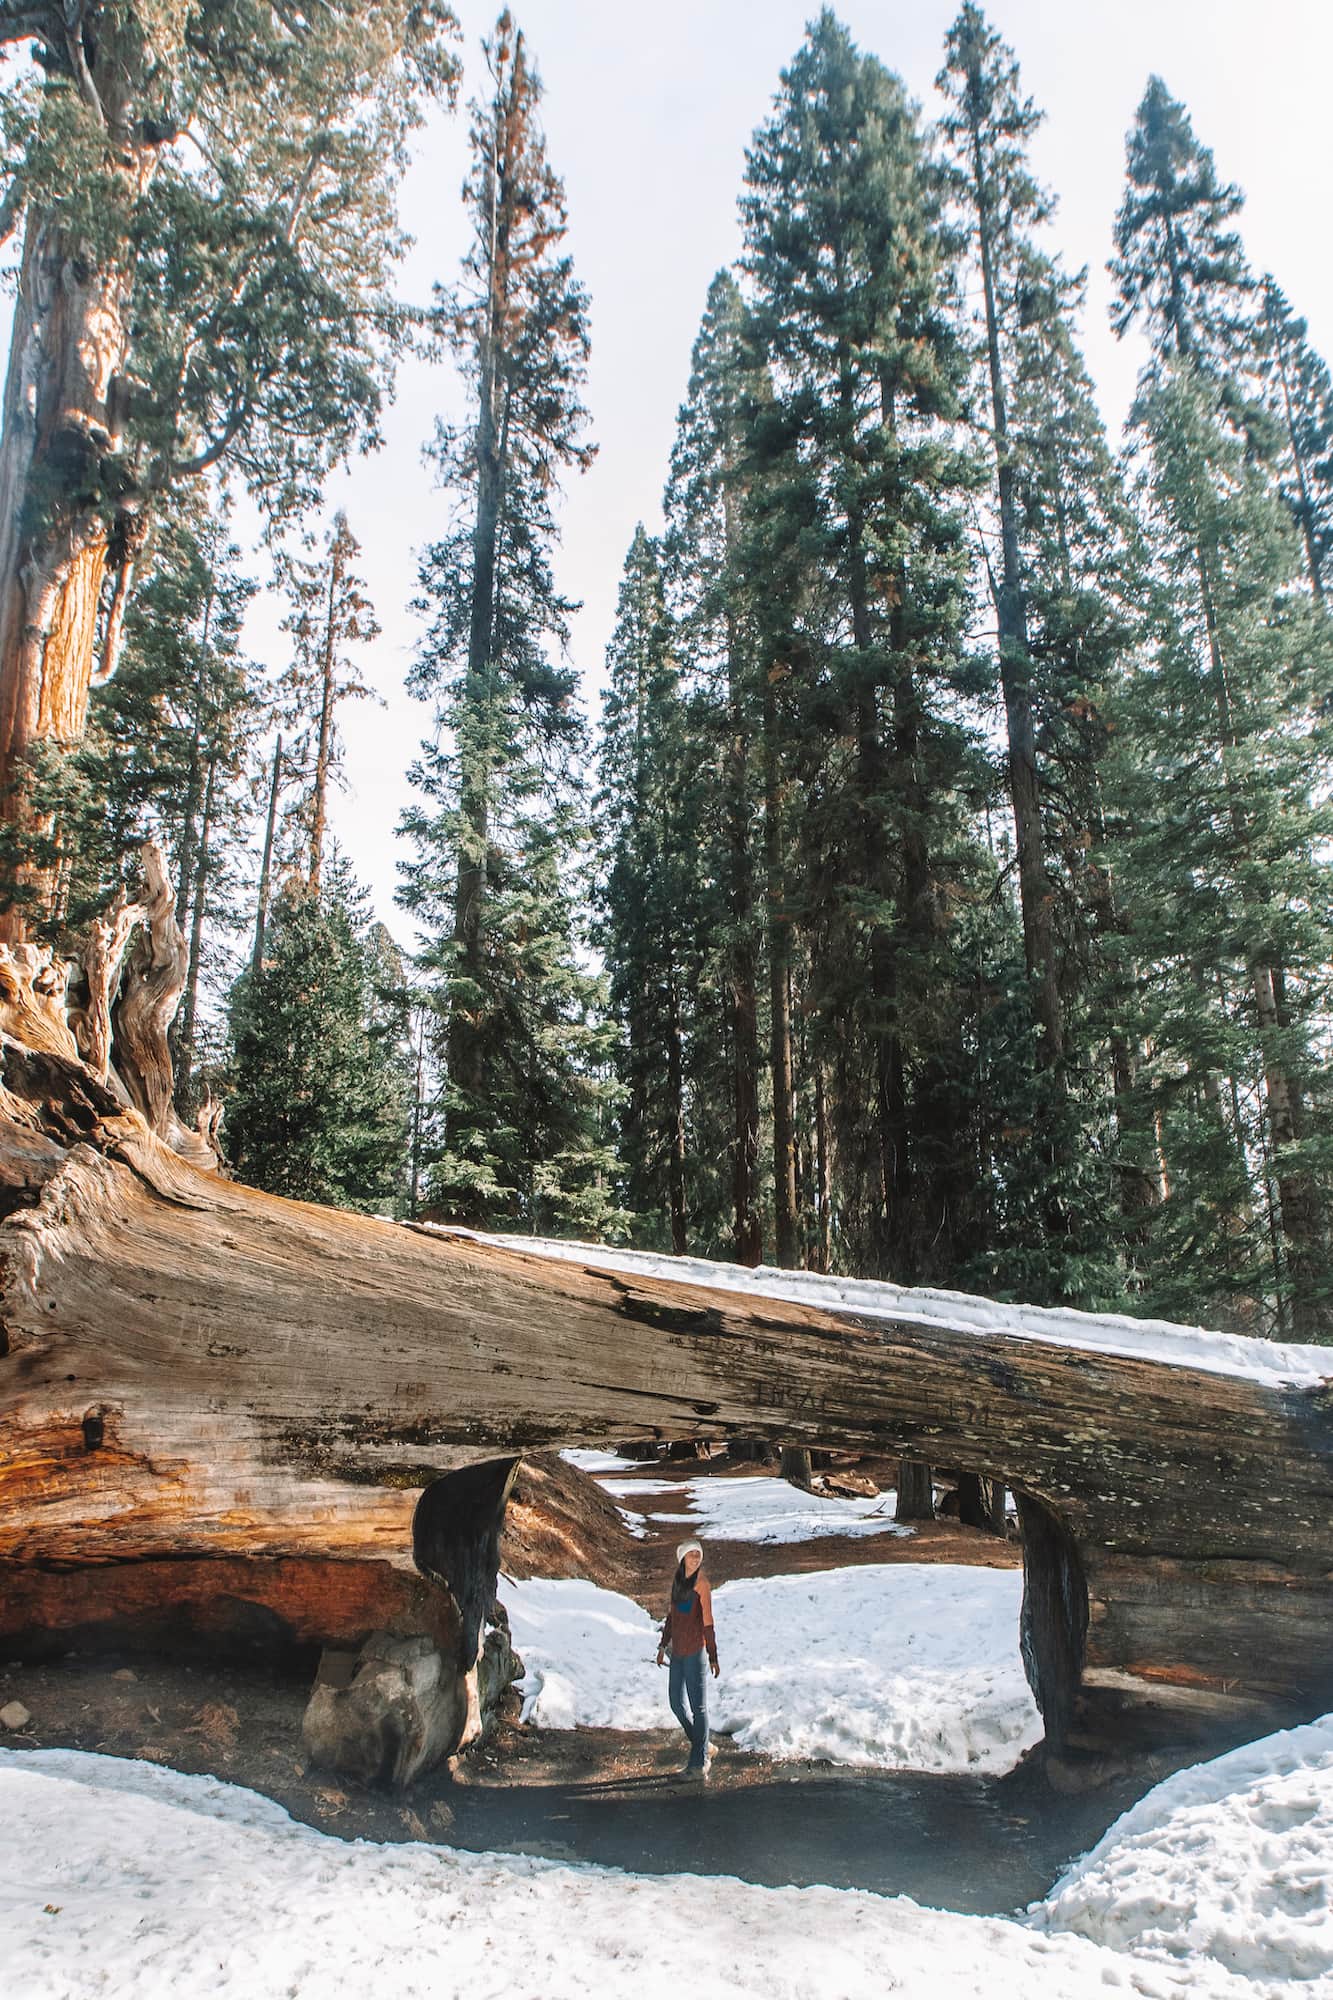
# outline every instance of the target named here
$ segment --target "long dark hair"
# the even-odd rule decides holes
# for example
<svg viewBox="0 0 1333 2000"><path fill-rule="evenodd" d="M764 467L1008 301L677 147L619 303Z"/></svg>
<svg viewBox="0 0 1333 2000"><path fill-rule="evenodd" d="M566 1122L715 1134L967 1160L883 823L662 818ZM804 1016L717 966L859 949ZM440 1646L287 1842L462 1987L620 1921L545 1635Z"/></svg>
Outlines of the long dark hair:
<svg viewBox="0 0 1333 2000"><path fill-rule="evenodd" d="M699 1562L691 1576L687 1577L685 1567L685 1557L680 1558L674 1575L671 1592L673 1601L683 1596L687 1589L695 1590L703 1568L703 1557L701 1552Z"/></svg>

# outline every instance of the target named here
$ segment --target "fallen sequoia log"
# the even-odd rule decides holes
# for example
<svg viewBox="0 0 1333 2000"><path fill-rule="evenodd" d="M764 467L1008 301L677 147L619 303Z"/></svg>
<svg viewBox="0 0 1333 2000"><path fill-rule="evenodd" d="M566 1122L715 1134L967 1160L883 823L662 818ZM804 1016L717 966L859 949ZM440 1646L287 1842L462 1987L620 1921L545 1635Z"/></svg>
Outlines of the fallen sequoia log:
<svg viewBox="0 0 1333 2000"><path fill-rule="evenodd" d="M105 1638L354 1647L373 1632L394 1641L422 1638L473 1671L495 1573L496 1537L515 1454L570 1443L739 1434L791 1444L856 1447L996 1475L1017 1493L1025 1537L1024 1657L1054 1746L1080 1741L1097 1686L1165 1683L1211 1695L1281 1700L1313 1713L1333 1695L1333 1396L1307 1350L1252 1350L1297 1357L1292 1371L1227 1372L1152 1352L1106 1352L953 1321L936 1298L933 1318L857 1311L827 1283L807 1300L766 1297L427 1231L269 1197L184 1161L84 1063L0 1035L0 1637L9 1653ZM473 1715L424 1720L412 1756L396 1742L366 1752L365 1769L401 1778L476 1723ZM395 1662L411 1678L412 1647Z"/></svg>

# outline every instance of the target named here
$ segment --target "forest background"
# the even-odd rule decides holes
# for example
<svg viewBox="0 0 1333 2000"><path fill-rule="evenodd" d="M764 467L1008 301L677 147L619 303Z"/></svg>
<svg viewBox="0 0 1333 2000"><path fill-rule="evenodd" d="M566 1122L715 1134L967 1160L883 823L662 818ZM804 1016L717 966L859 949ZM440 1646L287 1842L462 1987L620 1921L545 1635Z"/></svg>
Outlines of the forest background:
<svg viewBox="0 0 1333 2000"><path fill-rule="evenodd" d="M1041 1010L1014 971L1018 914L1012 832L1005 834L993 690L984 690L985 617L956 576L957 617L936 603L933 643L956 668L937 739L953 761L938 772L940 850L970 844L971 860L934 871L931 892L940 908L957 894L978 910L1001 908L1010 935L970 944L980 995L961 1038L1007 1006L1014 1016L990 1046L969 1043L970 1087L978 1100L965 1115L946 1077L932 1109L929 1052L920 1037L907 1055L905 1146L916 1153L915 1187L895 1216L891 1152L881 1138L852 1166L858 1128L892 1123L892 1083L882 1052L905 1016L885 988L860 1044L837 1052L829 1042L790 1085L799 1134L789 1135L794 1198L782 1196L770 1071L776 986L754 1032L764 1043L748 1233L728 1211L724 1102L735 1080L729 1073L730 1002L699 998L726 983L711 955L735 918L724 881L712 893L695 870L680 947L696 984L681 1049L695 1062L686 1082L672 1076L661 1022L635 1023L636 951L657 964L627 920L646 879L659 885L679 861L654 859L636 886L625 867L645 867L622 822L636 779L616 745L615 678L632 644L619 563L640 521L659 527L660 497L689 355L712 272L733 263L739 250L734 194L744 178L746 144L770 115L775 75L798 46L803 10L777 5L674 9L669 23L628 18L628 11L534 5L524 11L545 88L541 110L551 160L568 190L571 227L564 247L591 296L591 360L583 393L600 457L584 479L572 476L555 509L564 540L553 558L559 593L579 607L568 613L568 656L592 707L609 685L609 731L602 741L599 848L569 833L583 857L560 890L577 914L566 928L564 1050L585 1097L580 1166L562 1181L559 1118L505 1134L479 1167L480 1155L446 1132L450 978L438 946L439 907L394 912L403 845L392 835L407 798L403 773L429 723L401 684L411 662L419 662L421 626L408 609L423 539L444 531L433 467L420 461L434 418L468 431L472 408L466 367L460 376L434 356L407 358L383 422L384 449L334 468L322 510L306 510L308 571L291 568L285 595L265 588L253 514L243 498L229 525L260 588L231 610L235 652L263 662L299 695L299 619L316 617L335 507L344 509L358 545L347 565L364 582L344 646L347 676L375 689L384 706L362 699L342 709L343 786L319 798L346 863L372 890L376 914L411 951L425 945L425 1004L410 1021L410 972L385 935L376 941L385 992L395 990L377 1017L369 1002L371 1037L390 1044L401 1100L395 1133L411 1150L410 1188L400 1165L388 1184L359 1187L346 1160L335 1184L267 1170L284 1190L420 1208L516 1227L583 1228L720 1254L761 1255L1042 1298L1206 1313L1251 1330L1324 1336L1331 1290L1323 1193L1328 1185L1327 1107L1323 1098L1326 954L1304 936L1297 968L1275 944L1257 971L1247 941L1255 884L1231 883L1238 900L1212 935L1206 914L1184 974L1211 990L1199 999L1194 1039L1175 1047L1155 1077L1154 1052L1171 1044L1142 995L1126 998L1125 985L1160 986L1153 962L1171 957L1174 937L1114 947L1090 970L1081 948L1067 952L1080 1013L1080 1048L1054 1065L1041 1057ZM1261 39L1242 8L1178 6L1068 9L1016 4L998 25L1023 64L1022 89L1050 114L1030 135L1032 168L1060 201L1052 228L1033 217L1043 252L1062 252L1071 276L1088 266L1086 303L1063 298L1114 446L1135 393L1135 380L1182 360L1181 331L1145 302L1152 273L1140 273L1141 295L1118 342L1107 329L1117 289L1104 268L1112 221L1123 195L1124 134L1144 86L1145 57L1186 100L1201 142L1218 154L1219 215L1227 182L1245 186L1244 251L1255 279L1271 269L1308 322L1313 356L1333 322L1322 259L1311 259L1308 203L1319 183L1316 39L1330 31L1294 8L1289 33L1268 17ZM1228 573L1268 581L1268 613L1236 605L1248 644L1257 616L1265 634L1252 648L1257 690L1253 742L1278 732L1304 745L1299 771L1283 767L1272 779L1263 810L1303 858L1307 876L1281 892L1324 941L1323 702L1329 675L1322 631L1301 629L1294 650L1282 621L1302 589L1299 555L1266 505L1288 482L1281 447L1260 437L1241 407L1262 360L1235 361L1226 324L1233 303L1222 273L1208 331L1213 350L1182 355L1202 367L1219 394L1207 408L1158 407L1156 432L1141 396L1137 460L1122 476L1097 460L1113 515L1137 477L1142 483L1136 529L1129 511L1112 538L1133 538L1151 508L1165 438L1234 498L1258 467L1244 508L1217 544ZM1169 531L1148 555L1134 554L1140 577L1127 583L1123 554L1091 583L1115 607L1116 637L1095 671L1061 693L1062 712L1094 717L1091 735L1132 731L1137 661L1169 675L1173 644L1162 622L1173 592ZM455 199L468 167L469 117L432 114L413 140L401 219L417 238L394 282L400 296L425 302L434 283L453 283L474 217ZM247 923L221 924L204 964L196 1061L230 1089L258 1074L272 1013L246 1024L231 987L247 956ZM843 1002L817 989L825 954L845 950L850 970L862 945L898 924L906 902L901 882L862 883L866 899L850 910L858 942L820 939L816 909L818 867L790 896L801 964L788 969L788 1004L833 1023ZM932 120L941 110L932 82L953 10L914 10L910 23L887 22L883 8L848 6L846 27L864 51L901 73ZM1153 853L1140 812L1177 756L1158 731L1163 704L1143 724L1143 755L1113 775L1124 829L1137 836L1129 888L1159 910L1171 857ZM919 490L939 491L940 511L923 527L936 557L989 504L981 498L988 423L958 406L934 411L955 442L971 426L972 470L926 465ZM963 1133L970 1162L954 1157L945 1176L989 1194L967 1218L955 1192L932 1191L923 1166L940 1131ZM263 830L263 769L258 742L250 776L251 824L234 834L241 863L232 890L238 910L250 887ZM812 798L808 713L789 716L783 794ZM1285 1071L1274 1125L1274 1047L1263 1045L1263 995L1285 992L1300 1020L1275 1019ZM1122 937L1133 927L1085 895L1070 934ZM465 99L489 87L475 55L479 32L494 32L462 8ZM965 355L975 291L956 309L957 387L979 361ZM612 973L610 1013L590 985L571 1001L569 982L589 979L604 960ZM966 250L949 249L938 218L922 222L945 272ZM763 204L752 183L748 254L762 260ZM659 1049L661 1076L636 1074L635 1036ZM1107 825L1079 824L1073 842L1101 856ZM899 964L916 964L921 996L934 987L919 938ZM1256 863L1258 819L1247 805L1238 845ZM572 797L585 810L595 788L591 764L583 764ZM775 136L773 213L782 208L783 169ZM834 638L826 672L837 682L847 644ZM854 464L861 445L849 433L829 448ZM1179 729L1197 729L1201 710L1177 701ZM535 1181L514 1187L513 1159L526 1154ZM762 477L778 477L784 445L769 446ZM788 605L786 645L812 609ZM841 1104L818 1104L840 1063ZM866 657L896 643L871 636L853 643ZM631 589L644 583L643 545L628 572ZM834 866L839 838L828 827L822 866ZM237 1164L266 1178L260 1147ZM669 816L683 826L700 810L697 800ZM1249 758L1244 729L1223 747ZM789 860L799 858L801 834L788 827ZM308 872L317 888L322 826ZM959 951L933 933L928 953ZM1120 723L1109 722L1116 698L1128 698ZM366 911L348 891L358 927ZM1281 663L1267 657L1267 644L1284 651Z"/></svg>

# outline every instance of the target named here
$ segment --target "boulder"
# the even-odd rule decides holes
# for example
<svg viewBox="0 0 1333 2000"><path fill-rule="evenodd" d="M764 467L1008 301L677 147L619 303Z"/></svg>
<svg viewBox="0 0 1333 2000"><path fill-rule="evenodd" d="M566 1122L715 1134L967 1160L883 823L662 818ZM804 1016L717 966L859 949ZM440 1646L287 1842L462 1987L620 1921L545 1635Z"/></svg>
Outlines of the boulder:
<svg viewBox="0 0 1333 2000"><path fill-rule="evenodd" d="M372 1634L356 1656L336 1651L325 1654L302 1724L303 1740L311 1762L370 1785L399 1790L454 1751L462 1737L470 1708L465 1673L425 1635L399 1637L379 1632Z"/></svg>
<svg viewBox="0 0 1333 2000"><path fill-rule="evenodd" d="M369 1785L402 1790L427 1770L486 1734L501 1714L507 1690L524 1674L523 1664L513 1650L505 1609L497 1601L492 1607L477 1664L467 1673L428 1636L375 1632L358 1651L326 1647L301 1727L309 1761Z"/></svg>

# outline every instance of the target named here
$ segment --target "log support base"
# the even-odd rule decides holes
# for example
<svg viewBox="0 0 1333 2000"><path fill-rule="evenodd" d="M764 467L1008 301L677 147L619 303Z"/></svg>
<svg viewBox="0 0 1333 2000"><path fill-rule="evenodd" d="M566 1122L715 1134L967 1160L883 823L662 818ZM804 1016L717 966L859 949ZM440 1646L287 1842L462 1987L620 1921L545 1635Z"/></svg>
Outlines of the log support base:
<svg viewBox="0 0 1333 2000"><path fill-rule="evenodd" d="M452 1652L444 1653L425 1635L401 1637L375 1632L354 1656L338 1650L326 1652L303 1720L302 1739L310 1762L364 1784L400 1790L452 1753L462 1739L472 1706L467 1680Z"/></svg>

